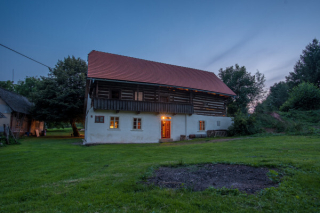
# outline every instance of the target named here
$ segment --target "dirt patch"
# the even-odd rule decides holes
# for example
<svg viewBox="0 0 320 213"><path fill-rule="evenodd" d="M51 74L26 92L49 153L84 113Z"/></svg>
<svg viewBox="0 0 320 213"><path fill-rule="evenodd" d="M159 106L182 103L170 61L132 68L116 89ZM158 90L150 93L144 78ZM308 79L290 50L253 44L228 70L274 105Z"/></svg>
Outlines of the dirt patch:
<svg viewBox="0 0 320 213"><path fill-rule="evenodd" d="M274 112L270 113L271 116L280 121L283 122L283 120L282 120L280 115L278 113Z"/></svg>
<svg viewBox="0 0 320 213"><path fill-rule="evenodd" d="M242 165L214 164L204 164L200 165L195 165L184 167L161 167L157 170L155 172L153 177L147 179L147 184L153 184L161 187L170 188L188 188L197 191L201 191L211 187L219 189L223 187L238 189L241 191L252 194L265 188L274 187L278 186L278 184L270 180L267 175L270 169L261 167L259 168Z"/></svg>
<svg viewBox="0 0 320 213"><path fill-rule="evenodd" d="M268 133L272 133L276 132L276 129L272 128L264 128L264 130Z"/></svg>

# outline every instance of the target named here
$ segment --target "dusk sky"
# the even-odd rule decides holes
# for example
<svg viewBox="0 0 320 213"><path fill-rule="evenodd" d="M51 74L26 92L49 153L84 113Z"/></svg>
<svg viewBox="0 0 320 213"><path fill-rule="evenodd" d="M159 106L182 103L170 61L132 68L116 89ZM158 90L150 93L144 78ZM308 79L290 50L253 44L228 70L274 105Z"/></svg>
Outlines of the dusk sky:
<svg viewBox="0 0 320 213"><path fill-rule="evenodd" d="M291 72L303 49L315 38L320 39L320 0L228 0L194 1L182 0L158 1L154 0L102 1L25 1L1 0L0 5L1 30L0 37L0 43L51 67L68 55L82 58L87 61L87 55L91 50L95 50L177 65L209 71L218 74L218 70L237 64L246 67L249 72L254 73L258 70L265 74L267 88L286 77ZM14 81L22 80L27 76L47 76L49 69L5 48L0 45L0 81L12 80L12 69L15 74Z"/></svg>

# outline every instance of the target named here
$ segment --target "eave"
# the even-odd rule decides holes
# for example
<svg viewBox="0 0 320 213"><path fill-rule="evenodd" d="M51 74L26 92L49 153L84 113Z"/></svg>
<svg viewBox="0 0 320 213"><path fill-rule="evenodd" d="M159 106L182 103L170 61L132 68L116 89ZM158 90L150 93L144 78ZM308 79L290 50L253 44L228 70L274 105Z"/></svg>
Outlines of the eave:
<svg viewBox="0 0 320 213"><path fill-rule="evenodd" d="M93 83L95 80L111 82L126 83L135 84L144 85L157 86L166 87L170 87L180 89L188 90L197 92L198 91L208 93L213 93L217 95L224 96L232 97L236 97L236 96L228 94L211 91L202 90L193 88L189 88L185 87L171 85L157 84L142 82L125 81L121 80L109 79L95 78L87 77L87 80L93 80Z"/></svg>

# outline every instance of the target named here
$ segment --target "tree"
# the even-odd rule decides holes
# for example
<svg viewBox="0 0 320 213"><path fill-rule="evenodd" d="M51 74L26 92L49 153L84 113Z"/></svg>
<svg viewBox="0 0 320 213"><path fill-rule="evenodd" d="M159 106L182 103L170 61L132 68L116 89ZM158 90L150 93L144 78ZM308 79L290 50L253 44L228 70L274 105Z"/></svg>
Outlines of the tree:
<svg viewBox="0 0 320 213"><path fill-rule="evenodd" d="M244 66L240 67L237 63L235 66L228 67L224 70L221 68L219 71L219 77L231 90L235 92L237 96L233 99L229 99L227 105L229 114L234 115L239 109L243 113L247 113L249 104L257 101L263 97L264 91L263 91L265 79L264 75L257 71L255 75L252 75L246 71L246 69Z"/></svg>
<svg viewBox="0 0 320 213"><path fill-rule="evenodd" d="M290 109L305 110L313 110L320 109L320 89L311 83L307 82L304 82L293 88L289 95L289 98L280 108L281 111L289 111Z"/></svg>
<svg viewBox="0 0 320 213"><path fill-rule="evenodd" d="M32 113L37 119L49 122L69 122L73 129L73 136L79 136L79 133L75 123L83 121L83 110L85 90L85 84L87 68L86 62L82 59L68 56L63 61L59 60L54 69L49 71L48 77L41 77L42 80L39 85L39 92L35 95L34 100L35 105L32 110Z"/></svg>
<svg viewBox="0 0 320 213"><path fill-rule="evenodd" d="M287 83L282 81L278 82L280 83L275 83L274 85L270 87L270 91L268 96L267 96L266 100L264 100L263 104L266 108L268 111L279 110L279 109L287 100L289 96L289 87Z"/></svg>
<svg viewBox="0 0 320 213"><path fill-rule="evenodd" d="M9 91L13 91L11 92L15 91L15 84L14 86L13 81L7 80L9 81L0 81L0 87Z"/></svg>
<svg viewBox="0 0 320 213"><path fill-rule="evenodd" d="M291 88L292 88L298 85L303 82L308 82L312 83L318 87L319 89L320 85L320 44L318 40L314 39L313 41L306 46L306 49L302 51L302 55L300 55L300 59L296 64L294 67L294 71L289 73L289 76L286 77L286 80L290 87Z"/></svg>
<svg viewBox="0 0 320 213"><path fill-rule="evenodd" d="M18 81L18 82L15 86L15 91L19 94L28 98L31 102L34 100L34 96L35 96L39 89L41 79L36 77L29 77L27 76L24 81Z"/></svg>

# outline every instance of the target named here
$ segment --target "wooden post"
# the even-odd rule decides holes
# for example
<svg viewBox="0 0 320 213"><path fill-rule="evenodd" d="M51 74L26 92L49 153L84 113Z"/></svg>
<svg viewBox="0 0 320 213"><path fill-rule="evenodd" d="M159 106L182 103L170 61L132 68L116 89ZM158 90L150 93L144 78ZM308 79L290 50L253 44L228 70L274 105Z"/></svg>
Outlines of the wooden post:
<svg viewBox="0 0 320 213"><path fill-rule="evenodd" d="M3 124L4 128L4 133L6 141L6 144L9 144L9 133L8 135L6 124Z"/></svg>
<svg viewBox="0 0 320 213"><path fill-rule="evenodd" d="M193 91L190 91L190 104L193 104Z"/></svg>
<svg viewBox="0 0 320 213"><path fill-rule="evenodd" d="M17 141L13 133L10 129L9 127L9 133L10 131L11 135L17 144Z"/></svg>
<svg viewBox="0 0 320 213"><path fill-rule="evenodd" d="M98 99L98 91L99 93L98 88L98 81L96 81L96 96Z"/></svg>

